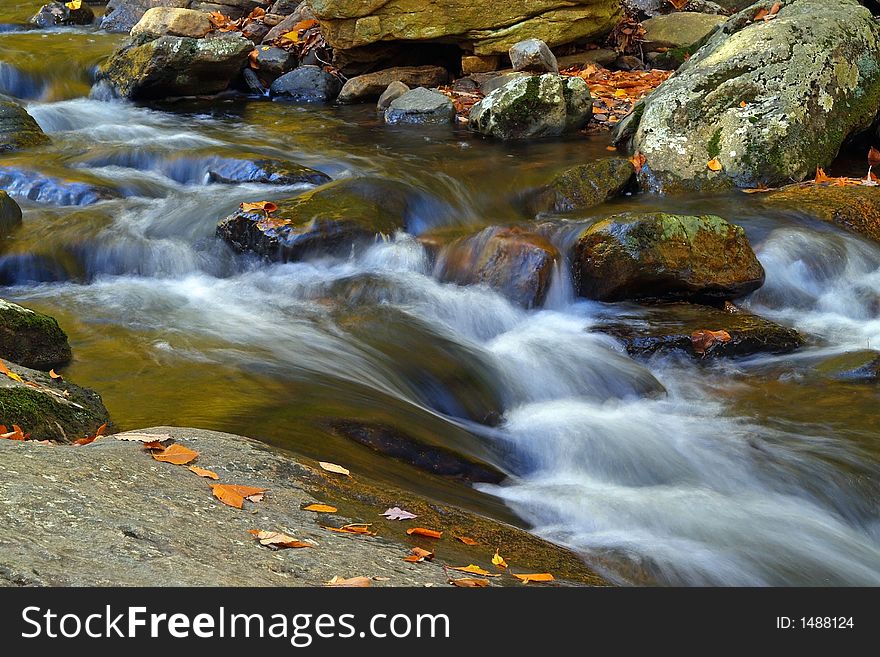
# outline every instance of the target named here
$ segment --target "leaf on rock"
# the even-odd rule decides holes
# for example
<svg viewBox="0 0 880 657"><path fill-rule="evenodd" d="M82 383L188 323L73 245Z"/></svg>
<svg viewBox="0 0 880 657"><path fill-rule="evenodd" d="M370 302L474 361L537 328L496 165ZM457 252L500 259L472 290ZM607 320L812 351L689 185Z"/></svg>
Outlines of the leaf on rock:
<svg viewBox="0 0 880 657"><path fill-rule="evenodd" d="M196 466L189 466L188 469L192 472L201 477L208 478L214 480L218 480L219 476L216 472Z"/></svg>
<svg viewBox="0 0 880 657"><path fill-rule="evenodd" d="M523 585L532 582L545 582L554 581L554 575L547 573L521 574L511 573L513 576L522 581Z"/></svg>
<svg viewBox="0 0 880 657"><path fill-rule="evenodd" d="M769 15L769 11L763 8L757 11L752 21L756 22L760 20L764 20Z"/></svg>
<svg viewBox="0 0 880 657"><path fill-rule="evenodd" d="M417 518L417 515L397 507L387 508L383 513L379 514L390 520L395 520L402 521Z"/></svg>
<svg viewBox="0 0 880 657"><path fill-rule="evenodd" d="M420 527L414 527L406 530L407 535L417 535L436 539L440 539L443 532Z"/></svg>
<svg viewBox="0 0 880 657"><path fill-rule="evenodd" d="M117 434L113 437L118 440L127 441L134 441L146 443L161 443L172 439L171 434L152 434L132 432Z"/></svg>
<svg viewBox="0 0 880 657"><path fill-rule="evenodd" d="M278 209L277 205L268 201L260 201L262 202L246 203L240 203L240 210L246 213L250 213L262 211L268 215L274 212Z"/></svg>
<svg viewBox="0 0 880 657"><path fill-rule="evenodd" d="M781 2L778 1L774 3L774 4L771 8L769 13L771 16L775 16L780 11L782 7Z"/></svg>
<svg viewBox="0 0 880 657"><path fill-rule="evenodd" d="M875 166L880 165L880 150L872 146L869 151L868 156L868 162L871 167Z"/></svg>
<svg viewBox="0 0 880 657"><path fill-rule="evenodd" d="M0 425L0 431L4 432L0 434L0 439L6 439L18 441L23 441L28 439L29 435L24 433L22 429L18 425L14 424L13 425L12 431L8 431L6 425Z"/></svg>
<svg viewBox="0 0 880 657"><path fill-rule="evenodd" d="M496 549L495 553L492 559L492 564L499 568L506 568L509 566L504 559L500 555L497 549Z"/></svg>
<svg viewBox="0 0 880 657"><path fill-rule="evenodd" d="M334 576L332 579L325 583L325 586L334 587L371 587L371 579L363 576L350 578L342 578L338 576Z"/></svg>
<svg viewBox="0 0 880 657"><path fill-rule="evenodd" d="M73 441L72 445L80 446L89 444L93 442L103 435L107 427L106 422L99 427L95 433L89 436Z"/></svg>
<svg viewBox="0 0 880 657"><path fill-rule="evenodd" d="M424 560L432 561L434 557L434 553L418 547L411 548L411 554L405 557L403 561L414 563L420 562Z"/></svg>
<svg viewBox="0 0 880 657"><path fill-rule="evenodd" d="M5 374L9 378L18 382L25 383L21 376L13 372L0 360L0 374Z"/></svg>
<svg viewBox="0 0 880 657"><path fill-rule="evenodd" d="M54 369L49 370L49 375L51 379L56 380L60 382L63 381L63 377L60 375L56 373Z"/></svg>
<svg viewBox="0 0 880 657"><path fill-rule="evenodd" d="M451 571L452 570L489 577L497 577L501 575L495 573L491 573L482 568L478 566L473 564L469 564L468 566L458 567L451 567Z"/></svg>
<svg viewBox="0 0 880 657"><path fill-rule="evenodd" d="M238 485L218 484L211 484L212 494L219 500L225 504L239 509L243 508L243 502L246 500L253 502L261 501L266 489Z"/></svg>
<svg viewBox="0 0 880 657"><path fill-rule="evenodd" d="M189 463L199 456L198 452L190 449L182 445L175 443L161 451L153 451L152 455L155 460L169 463L177 465L183 465Z"/></svg>
<svg viewBox="0 0 880 657"><path fill-rule="evenodd" d="M80 10L82 5L82 0L71 0L67 2L66 1L65 6L69 9L74 11L76 10Z"/></svg>
<svg viewBox="0 0 880 657"><path fill-rule="evenodd" d="M334 513L339 510L335 507L323 504L311 504L302 508L303 510L310 511L318 513Z"/></svg>
<svg viewBox="0 0 880 657"><path fill-rule="evenodd" d="M460 579L449 578L449 583L458 587L465 587L476 588L487 587L490 585L488 580L484 579L470 578L458 578Z"/></svg>
<svg viewBox="0 0 880 657"><path fill-rule="evenodd" d="M710 170L714 172L718 172L722 170L723 166L717 158L714 158L708 162L707 161L707 166Z"/></svg>
<svg viewBox="0 0 880 657"><path fill-rule="evenodd" d="M640 152L636 152L629 160L632 165L637 173L640 172L646 163L646 157Z"/></svg>
<svg viewBox="0 0 880 657"><path fill-rule="evenodd" d="M691 338L693 350L697 355L703 355L715 344L728 342L732 339L730 334L726 331L722 330L717 331L705 330L697 330L692 333Z"/></svg>
<svg viewBox="0 0 880 657"><path fill-rule="evenodd" d="M478 542L471 538L464 536L455 536L454 538L464 544L469 546L473 546L478 545Z"/></svg>
<svg viewBox="0 0 880 657"><path fill-rule="evenodd" d="M262 545L275 549L302 548L312 548L316 546L313 544L301 541L282 533L262 530L249 530L249 533L253 535Z"/></svg>
<svg viewBox="0 0 880 657"><path fill-rule="evenodd" d="M339 528L327 526L322 526L322 528L331 531L343 533L349 533L373 536L377 533L369 531L370 524L362 523L352 523Z"/></svg>
<svg viewBox="0 0 880 657"><path fill-rule="evenodd" d="M320 467L326 471L347 476L352 476L349 470L339 465L333 463L327 462L319 462Z"/></svg>

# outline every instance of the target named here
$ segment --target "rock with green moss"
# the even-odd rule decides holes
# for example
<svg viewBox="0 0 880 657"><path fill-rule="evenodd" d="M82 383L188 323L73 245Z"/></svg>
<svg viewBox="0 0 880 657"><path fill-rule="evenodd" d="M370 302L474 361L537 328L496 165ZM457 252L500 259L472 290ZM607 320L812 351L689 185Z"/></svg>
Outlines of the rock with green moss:
<svg viewBox="0 0 880 657"><path fill-rule="evenodd" d="M410 208L415 198L415 190L404 184L377 178L365 177L338 180L295 197L276 201L278 208L268 218L263 211L239 211L219 223L216 234L239 252L256 254L270 260L287 261L301 259L310 255L347 252L353 244L373 242L380 236L388 236L405 229Z"/></svg>
<svg viewBox="0 0 880 657"><path fill-rule="evenodd" d="M621 195L634 182L635 172L631 163L623 157L604 158L570 168L560 174L536 195L537 203L534 209L541 211L566 212L581 210L598 205Z"/></svg>
<svg viewBox="0 0 880 657"><path fill-rule="evenodd" d="M659 47L674 48L687 48L697 46L707 38L721 24L726 21L726 17L717 15L691 11L681 11L648 19L642 23L645 33L644 38L647 48L652 49Z"/></svg>
<svg viewBox="0 0 880 657"><path fill-rule="evenodd" d="M725 300L744 296L763 285L765 274L742 228L714 215L689 216L657 212L653 213L622 213L597 222L587 228L579 235L574 249L573 270L575 284L580 296L605 301L646 298L689 300Z"/></svg>
<svg viewBox="0 0 880 657"><path fill-rule="evenodd" d="M54 318L0 299L0 357L33 369L47 370L64 365L71 360L72 355L67 336Z"/></svg>
<svg viewBox="0 0 880 657"><path fill-rule="evenodd" d="M15 151L48 143L49 139L37 123L27 112L24 108L14 102L4 100L0 96L0 153Z"/></svg>
<svg viewBox="0 0 880 657"><path fill-rule="evenodd" d="M840 354L823 359L816 365L815 370L820 376L842 381L870 383L880 383L880 352L866 349Z"/></svg>
<svg viewBox="0 0 880 657"><path fill-rule="evenodd" d="M100 426L111 421L99 395L93 391L73 385L66 381L51 378L46 374L20 366L4 360L0 360L20 381L8 376L0 376L0 423L9 427L16 424L33 439L69 442L94 434Z"/></svg>
<svg viewBox="0 0 880 657"><path fill-rule="evenodd" d="M666 190L769 186L802 179L832 162L845 138L871 126L880 105L880 24L855 0L786 0L773 21L752 21L756 10L773 4L768 1L757 4L730 18L673 76L645 99L631 146L648 158L642 181ZM708 168L707 163L716 159L721 167Z"/></svg>
<svg viewBox="0 0 880 657"><path fill-rule="evenodd" d="M22 224L22 212L20 206L4 191L0 189L0 240L5 239L13 231Z"/></svg>
<svg viewBox="0 0 880 657"><path fill-rule="evenodd" d="M579 130L585 126L592 116L592 99L585 81L578 77L567 77L549 73L538 76L529 76L517 78L491 93L471 108L468 125L471 131L504 140L517 140L541 137L553 137Z"/></svg>
<svg viewBox="0 0 880 657"><path fill-rule="evenodd" d="M226 33L202 39L172 36L164 36L151 40L134 39L117 51L101 68L98 75L99 85L108 85L116 95L130 99L145 100L182 96L215 94L227 89L246 64L248 55L253 49L253 43L239 34Z"/></svg>

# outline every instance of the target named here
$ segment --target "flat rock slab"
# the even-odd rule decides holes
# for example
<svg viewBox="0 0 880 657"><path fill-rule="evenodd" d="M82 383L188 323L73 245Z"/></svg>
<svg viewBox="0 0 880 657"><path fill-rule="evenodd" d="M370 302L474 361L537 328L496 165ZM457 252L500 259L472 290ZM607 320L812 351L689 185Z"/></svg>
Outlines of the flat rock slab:
<svg viewBox="0 0 880 657"><path fill-rule="evenodd" d="M194 464L218 473L221 482L269 489L261 503L246 502L241 510L224 505L212 496L209 481L178 465L154 461L138 442L127 442L108 436L82 448L0 440L0 524L5 528L0 539L0 585L102 586L317 586L336 576L389 578L372 581L374 586L403 586L446 585L447 580L440 560L411 564L402 561L411 546L424 543L409 541L404 528L414 523L395 523L379 517L386 500L377 500L368 520L381 535L373 537L327 531L319 525L340 526L365 519L351 516L337 484L361 489L347 499L370 499L369 486L359 487L368 477L355 472L351 478L321 472L251 439L209 431L160 427L143 432L172 435L175 441L200 453ZM261 545L247 532L252 529L280 531L303 541L315 541L317 547L274 551ZM517 530L494 524L530 543L529 552L540 552L542 545L561 570L572 555ZM317 501L340 507L338 514L317 514L301 508ZM486 563L495 547L486 540L472 563ZM505 575L492 584L519 585L516 579ZM308 489L326 491L318 501ZM453 543L451 535L435 543Z"/></svg>

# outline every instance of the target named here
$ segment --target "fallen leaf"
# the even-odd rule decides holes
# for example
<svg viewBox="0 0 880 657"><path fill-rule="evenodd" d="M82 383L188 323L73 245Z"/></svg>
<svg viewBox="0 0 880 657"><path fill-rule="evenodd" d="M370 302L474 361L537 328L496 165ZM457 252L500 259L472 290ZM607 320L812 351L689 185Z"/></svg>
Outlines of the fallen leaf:
<svg viewBox="0 0 880 657"><path fill-rule="evenodd" d="M9 378L18 382L25 383L21 376L13 372L0 360L0 374L5 374Z"/></svg>
<svg viewBox="0 0 880 657"><path fill-rule="evenodd" d="M607 151L613 151L611 152L617 151L617 147L612 145L606 146L606 148Z"/></svg>
<svg viewBox="0 0 880 657"><path fill-rule="evenodd" d="M325 586L334 587L371 587L371 579L363 576L345 579L335 575L332 579L325 583Z"/></svg>
<svg viewBox="0 0 880 657"><path fill-rule="evenodd" d="M261 500L266 489L255 488L246 486L222 484L211 484L210 486L215 497L223 503L236 508L241 509L245 500L256 502Z"/></svg>
<svg viewBox="0 0 880 657"><path fill-rule="evenodd" d="M509 566L499 553L497 549L492 559L492 563L497 567L502 568L506 568Z"/></svg>
<svg viewBox="0 0 880 657"><path fill-rule="evenodd" d="M150 451L154 450L165 451L165 446L161 442L157 441L148 442L143 444L143 446L146 450L150 450ZM194 467L196 466L191 466Z"/></svg>
<svg viewBox="0 0 880 657"><path fill-rule="evenodd" d="M471 538L463 536L455 536L454 538L459 541L469 546L473 546L478 545L478 542Z"/></svg>
<svg viewBox="0 0 880 657"><path fill-rule="evenodd" d="M262 545L276 549L299 548L314 548L312 544L300 541L292 537L282 533L262 530L248 530Z"/></svg>
<svg viewBox="0 0 880 657"><path fill-rule="evenodd" d="M468 566L460 567L451 567L451 571L452 570L489 577L496 577L501 575L495 573L491 573L474 564L469 564Z"/></svg>
<svg viewBox="0 0 880 657"><path fill-rule="evenodd" d="M113 437L118 440L127 441L135 441L147 443L158 442L164 442L172 439L171 434L151 434L131 432L127 433L117 434Z"/></svg>
<svg viewBox="0 0 880 657"><path fill-rule="evenodd" d="M246 213L252 213L258 211L264 212L268 215L277 210L278 206L272 202L266 201L260 201L262 202L246 203L240 203L240 210Z"/></svg>
<svg viewBox="0 0 880 657"><path fill-rule="evenodd" d="M815 181L814 179L815 184L822 184L827 183L834 180L834 179L826 175L823 168L817 167Z"/></svg>
<svg viewBox="0 0 880 657"><path fill-rule="evenodd" d="M82 0L71 0L67 2L66 1L65 6L69 9L74 11L76 10L80 10L82 5Z"/></svg>
<svg viewBox="0 0 880 657"><path fill-rule="evenodd" d="M177 465L183 465L189 463L199 456L198 452L190 449L182 445L175 443L161 451L153 451L152 455L155 460L169 463Z"/></svg>
<svg viewBox="0 0 880 657"><path fill-rule="evenodd" d="M372 532L369 530L370 524L362 523L352 523L339 528L327 526L322 526L322 528L328 530L336 532L357 534L375 536L377 532Z"/></svg>
<svg viewBox="0 0 880 657"><path fill-rule="evenodd" d="M318 513L334 513L339 510L335 507L331 506L322 504L311 504L302 508L303 510L310 511Z"/></svg>
<svg viewBox="0 0 880 657"><path fill-rule="evenodd" d="M646 162L646 157L640 152L636 152L629 160L637 173L645 166Z"/></svg>
<svg viewBox="0 0 880 657"><path fill-rule="evenodd" d="M525 584L532 582L547 582L552 581L555 579L553 575L548 573L522 574L510 573L515 577L520 580Z"/></svg>
<svg viewBox="0 0 880 657"><path fill-rule="evenodd" d="M13 427L12 431L7 431L7 427L4 425L0 425L4 433L0 434L0 438L18 441L23 441L27 439L28 435L24 433L22 429L17 425L13 423Z"/></svg>
<svg viewBox="0 0 880 657"><path fill-rule="evenodd" d="M697 330L692 333L691 338L693 350L696 355L703 355L715 344L728 342L732 339L730 334L726 331L722 330L717 331L705 330Z"/></svg>
<svg viewBox="0 0 880 657"><path fill-rule="evenodd" d="M484 579L468 578L458 578L460 579L449 578L449 583L458 587L471 587L475 588L486 587L490 585L488 580Z"/></svg>
<svg viewBox="0 0 880 657"><path fill-rule="evenodd" d="M880 150L872 146L869 150L868 157L868 162L871 167L875 166L880 165Z"/></svg>
<svg viewBox="0 0 880 657"><path fill-rule="evenodd" d="M56 373L54 369L50 369L49 374L50 378L54 380L63 381L63 377L60 375Z"/></svg>
<svg viewBox="0 0 880 657"><path fill-rule="evenodd" d="M89 444L93 442L103 435L107 427L106 422L99 427L95 433L89 436L73 441L72 445L80 446Z"/></svg>
<svg viewBox="0 0 880 657"><path fill-rule="evenodd" d="M669 0L670 4L677 10L681 10L687 5L690 0Z"/></svg>
<svg viewBox="0 0 880 657"><path fill-rule="evenodd" d="M325 462L319 462L320 467L326 471L347 476L351 476L350 471L342 466L333 463Z"/></svg>
<svg viewBox="0 0 880 657"><path fill-rule="evenodd" d="M404 558L404 561L414 563L420 562L424 560L433 560L434 556L434 553L418 547L411 548L411 554Z"/></svg>
<svg viewBox="0 0 880 657"><path fill-rule="evenodd" d="M199 476L207 478L214 480L218 480L219 476L216 472L195 466L189 466L188 469Z"/></svg>
<svg viewBox="0 0 880 657"><path fill-rule="evenodd" d="M760 20L762 20L769 15L769 14L768 10L762 8L762 9L758 10L753 19L754 23Z"/></svg>
<svg viewBox="0 0 880 657"><path fill-rule="evenodd" d="M406 530L407 535L417 535L436 539L440 539L443 532L420 527L414 527Z"/></svg>
<svg viewBox="0 0 880 657"><path fill-rule="evenodd" d="M379 515L384 516L390 520L400 520L398 521L413 519L417 517L417 515L397 507L393 507L388 509Z"/></svg>
<svg viewBox="0 0 880 657"><path fill-rule="evenodd" d="M744 102L746 101L741 101L740 106L741 108L745 108L748 107L748 103Z"/></svg>
<svg viewBox="0 0 880 657"><path fill-rule="evenodd" d="M774 17L779 12L782 7L781 3L777 1L774 4L770 10L769 14Z"/></svg>
<svg viewBox="0 0 880 657"><path fill-rule="evenodd" d="M707 161L707 166L711 171L716 172L722 171L723 167L721 163L717 158L714 158L708 162Z"/></svg>

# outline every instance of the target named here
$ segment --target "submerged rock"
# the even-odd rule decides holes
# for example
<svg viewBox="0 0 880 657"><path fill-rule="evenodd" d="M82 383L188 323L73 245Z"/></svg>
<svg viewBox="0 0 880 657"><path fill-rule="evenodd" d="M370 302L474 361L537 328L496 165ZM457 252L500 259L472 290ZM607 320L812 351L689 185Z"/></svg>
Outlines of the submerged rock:
<svg viewBox="0 0 880 657"><path fill-rule="evenodd" d="M268 259L281 261L298 260L311 255L346 252L356 243L374 241L379 235L391 235L405 228L413 190L404 184L377 178L352 178L336 181L292 198L276 201L278 208L268 219L264 213L239 211L222 221L217 227L217 235L239 252L256 254Z"/></svg>
<svg viewBox="0 0 880 657"><path fill-rule="evenodd" d="M4 239L10 235L14 230L22 225L22 212L20 206L4 191L0 189L0 240Z"/></svg>
<svg viewBox="0 0 880 657"><path fill-rule="evenodd" d="M853 352L849 352L825 359L816 366L816 372L824 376L838 380L854 382L875 383L880 382L880 352L872 350L861 350Z"/></svg>
<svg viewBox="0 0 880 657"><path fill-rule="evenodd" d="M556 265L560 262L560 255L555 246L542 236L519 227L491 226L474 235L458 238L441 247L437 253L434 274L439 280L465 285L484 284L494 289L515 303L527 308L541 307L550 287ZM428 235L424 239L429 241L433 238Z"/></svg>
<svg viewBox="0 0 880 657"><path fill-rule="evenodd" d="M29 115L25 109L16 103L0 99L0 153L20 150L48 143L49 139L34 119ZM0 186L5 186L1 182Z"/></svg>
<svg viewBox="0 0 880 657"><path fill-rule="evenodd" d="M632 138L632 147L646 156L648 165L643 170L643 180L666 190L765 186L775 186L793 180L801 180L832 161L846 138L872 125L880 102L880 24L855 0L789 0L772 21L752 21L756 9L747 9L728 20L691 59L639 105L619 139ZM706 165L716 159L721 167L715 172Z"/></svg>
<svg viewBox="0 0 880 657"><path fill-rule="evenodd" d="M414 66L412 67L397 67L385 69L353 77L346 81L338 95L338 102L342 104L349 104L377 100L390 84L400 81L409 87L422 87L433 88L446 83L449 79L449 74L446 69L440 66Z"/></svg>
<svg viewBox="0 0 880 657"><path fill-rule="evenodd" d="M208 165L209 182L228 184L257 183L263 184L291 185L304 183L314 185L318 185L330 182L331 178L326 174L294 162L270 158L262 158L257 156L252 159L245 159L221 157L213 158Z"/></svg>
<svg viewBox="0 0 880 657"><path fill-rule="evenodd" d="M567 212L586 209L603 203L619 196L634 182L635 174L632 164L624 158L612 157L597 160L570 168L558 175L549 185L538 192L535 210L549 210L555 212Z"/></svg>
<svg viewBox="0 0 880 657"><path fill-rule="evenodd" d="M451 99L439 92L420 87L403 94L391 102L384 114L385 122L389 124L449 124L455 119L455 108Z"/></svg>
<svg viewBox="0 0 880 657"><path fill-rule="evenodd" d="M48 371L53 368L62 366L70 362L72 355L67 336L54 318L7 301L0 299L0 357L28 368Z"/></svg>
<svg viewBox="0 0 880 657"><path fill-rule="evenodd" d="M793 210L836 225L880 243L880 187L862 186L849 186L806 185L787 187L759 196L766 204L777 209Z"/></svg>
<svg viewBox="0 0 880 657"><path fill-rule="evenodd" d="M148 10L132 29L130 33L132 37L140 39L153 39L163 36L172 36L198 38L203 38L214 29L208 14L198 11L187 9L168 7L156 7Z"/></svg>
<svg viewBox="0 0 880 657"><path fill-rule="evenodd" d="M657 213L622 213L597 222L584 230L577 239L573 259L573 274L578 294L593 299L608 301L643 298L655 298L701 300L726 300L743 296L762 286L765 274L742 228L713 215L692 216Z"/></svg>
<svg viewBox="0 0 880 657"><path fill-rule="evenodd" d="M592 99L585 81L578 77L568 77L552 74L517 78L492 92L470 109L468 126L474 132L504 140L514 140L541 137L552 137L579 130L585 126L592 116Z"/></svg>
<svg viewBox="0 0 880 657"><path fill-rule="evenodd" d="M342 86L341 82L337 76L325 71L319 66L301 66L277 78L270 87L271 97L300 102L330 103L336 99Z"/></svg>
<svg viewBox="0 0 880 657"><path fill-rule="evenodd" d="M156 7L188 8L192 0L109 0L100 25L104 31L119 33L128 33L140 20L149 9Z"/></svg>
<svg viewBox="0 0 880 657"><path fill-rule="evenodd" d="M763 353L776 354L793 352L804 344L804 340L796 330L782 326L742 310L727 312L706 306L686 303L668 303L648 306L641 306L603 318L594 329L619 339L631 356L643 357L676 352L684 353L699 359L748 356ZM729 337L701 342L699 334L707 331L726 332Z"/></svg>
<svg viewBox="0 0 880 657"><path fill-rule="evenodd" d="M509 49L509 56L514 71L525 71L541 73L559 73L558 61L545 42L535 38L530 38L517 43Z"/></svg>
<svg viewBox="0 0 880 657"><path fill-rule="evenodd" d="M119 197L119 193L109 188L86 182L64 180L51 177L36 171L0 166L0 186L12 193L38 203L63 206L81 206L94 204L100 201Z"/></svg>
<svg viewBox="0 0 880 657"><path fill-rule="evenodd" d="M52 378L47 374L26 368L4 360L3 364L13 373L19 376L24 382L17 381L7 376L0 376L0 424L20 426L25 433L30 434L33 439L69 442L94 434L100 426L109 422L109 415L98 394L91 390Z"/></svg>
<svg viewBox="0 0 880 657"><path fill-rule="evenodd" d="M73 8L64 2L51 2L42 6L35 16L31 19L31 23L41 28L46 28L67 25L89 25L94 22L95 16L92 10L87 4L83 3L78 8Z"/></svg>

